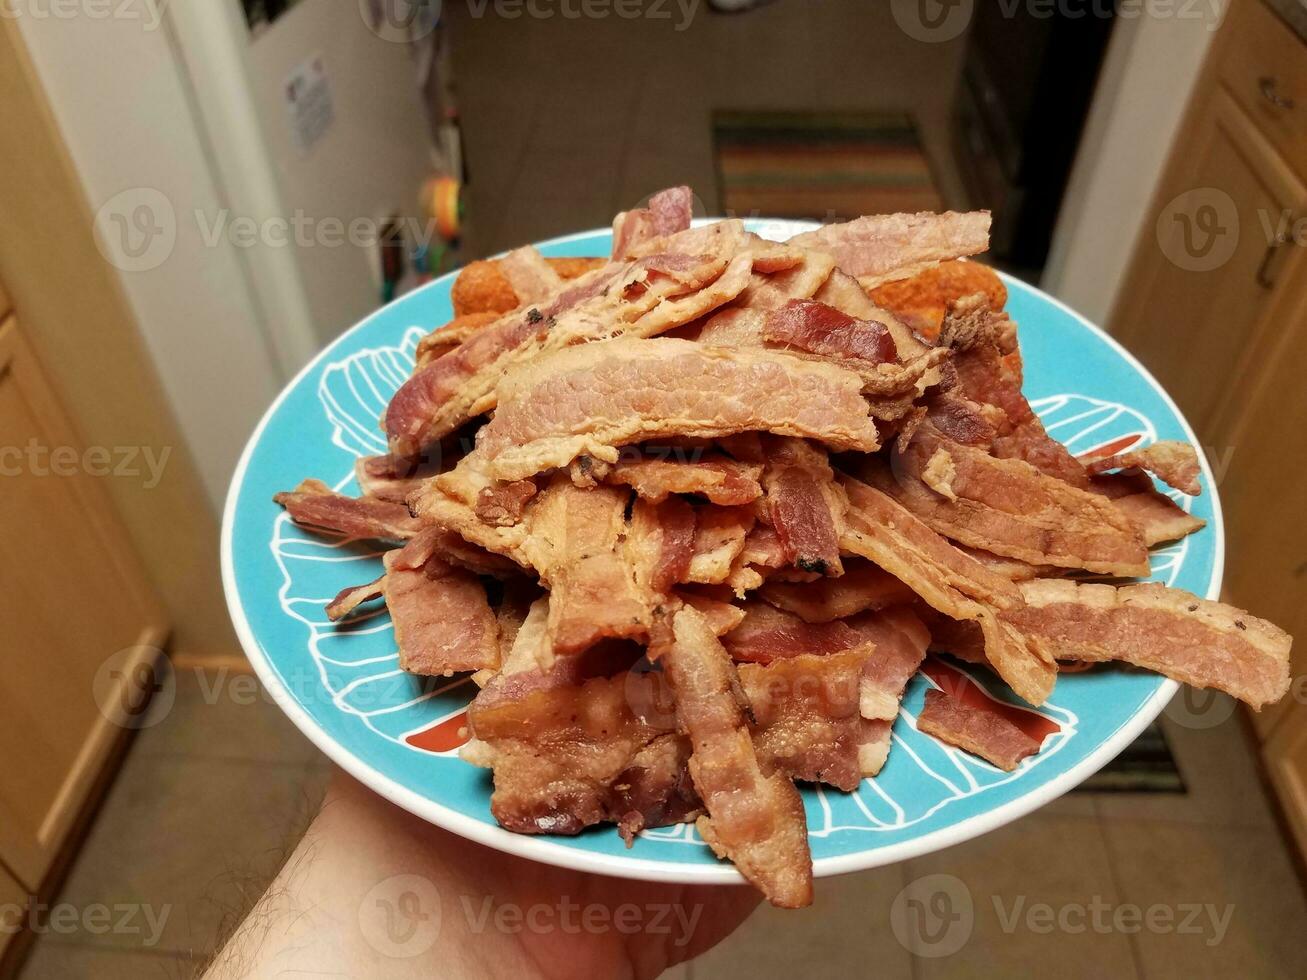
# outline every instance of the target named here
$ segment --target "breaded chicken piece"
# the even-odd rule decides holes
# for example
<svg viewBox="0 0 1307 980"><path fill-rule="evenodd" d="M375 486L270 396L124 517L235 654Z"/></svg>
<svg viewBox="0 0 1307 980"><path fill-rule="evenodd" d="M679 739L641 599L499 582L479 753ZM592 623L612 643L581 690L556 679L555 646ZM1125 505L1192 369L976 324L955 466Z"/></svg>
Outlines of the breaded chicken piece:
<svg viewBox="0 0 1307 980"><path fill-rule="evenodd" d="M484 260L471 263L463 269L455 282L452 293L455 316L459 318L473 314L486 313L506 313L516 308L520 303L509 281L500 270L498 260ZM605 264L607 260L599 258L551 258L546 261L563 280L574 279Z"/></svg>
<svg viewBox="0 0 1307 980"><path fill-rule="evenodd" d="M885 284L871 291L870 296L876 304L892 312L927 340L934 341L937 337L949 305L966 296L982 293L987 297L989 305L994 311L1001 311L1007 303L1007 291L1002 281L992 269L978 262L956 260L943 263L912 278Z"/></svg>

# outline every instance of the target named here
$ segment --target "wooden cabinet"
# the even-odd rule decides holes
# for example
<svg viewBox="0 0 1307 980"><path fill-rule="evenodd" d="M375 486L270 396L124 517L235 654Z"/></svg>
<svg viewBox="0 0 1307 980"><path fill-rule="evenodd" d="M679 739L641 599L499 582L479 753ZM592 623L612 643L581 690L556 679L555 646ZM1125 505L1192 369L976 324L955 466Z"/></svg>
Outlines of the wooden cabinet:
<svg viewBox="0 0 1307 980"><path fill-rule="evenodd" d="M1111 326L1114 333L1146 364L1177 401L1215 460L1230 453L1231 406L1237 411L1247 398L1246 379L1285 324L1286 311L1302 290L1307 251L1280 237L1282 223L1307 215L1307 187L1223 88L1217 85L1203 96L1184 133L1184 148L1164 180L1153 219L1146 224L1130 278Z"/></svg>
<svg viewBox="0 0 1307 980"><path fill-rule="evenodd" d="M1221 485L1227 535L1226 592L1235 601L1272 620L1295 636L1292 677L1307 678L1307 520L1303 520L1303 482L1307 477L1307 382L1307 273L1298 272L1295 300L1268 340L1246 387L1252 394L1242 406L1232 406L1228 426L1231 451L1228 471ZM1307 714L1307 705L1296 703L1292 697L1254 717L1264 736L1291 707L1299 717Z"/></svg>
<svg viewBox="0 0 1307 980"><path fill-rule="evenodd" d="M1307 856L1307 724L1295 723L1302 710L1299 705L1297 714L1278 727L1265 746L1264 755L1271 780L1276 789L1301 853Z"/></svg>
<svg viewBox="0 0 1307 980"><path fill-rule="evenodd" d="M18 322L11 314L0 327L0 565L5 579L0 594L4 671L0 689L0 861L28 890L37 891L101 773L104 761L125 729L133 699L140 698L141 667L155 657L166 636L164 614L101 487L104 450L89 450L78 442Z"/></svg>
<svg viewBox="0 0 1307 980"><path fill-rule="evenodd" d="M1307 479L1307 199L1307 44L1260 0L1234 0L1192 102L1135 253L1131 274L1111 322L1112 329L1165 384L1194 424L1216 470L1225 512L1227 539L1225 598L1273 621L1297 637L1293 658L1294 690L1283 702L1253 716L1269 773L1307 855L1307 670L1307 524L1302 515Z"/></svg>
<svg viewBox="0 0 1307 980"><path fill-rule="evenodd" d="M0 964L3 964L6 952L16 939L14 931L21 924L28 900L27 890L0 865Z"/></svg>

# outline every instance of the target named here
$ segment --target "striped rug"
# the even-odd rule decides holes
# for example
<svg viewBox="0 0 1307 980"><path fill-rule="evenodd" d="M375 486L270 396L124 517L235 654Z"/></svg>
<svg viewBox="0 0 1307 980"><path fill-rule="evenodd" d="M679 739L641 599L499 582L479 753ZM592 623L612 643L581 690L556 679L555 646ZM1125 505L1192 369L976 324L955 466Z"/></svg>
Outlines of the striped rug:
<svg viewBox="0 0 1307 980"><path fill-rule="evenodd" d="M942 210L942 202L912 117L898 112L798 112L717 110L712 118L719 198L725 213L741 217L764 216L825 220L854 218L859 215L903 211Z"/></svg>
<svg viewBox="0 0 1307 980"><path fill-rule="evenodd" d="M1186 793L1186 786L1161 728L1153 723L1128 747L1115 759L1075 789L1081 792Z"/></svg>

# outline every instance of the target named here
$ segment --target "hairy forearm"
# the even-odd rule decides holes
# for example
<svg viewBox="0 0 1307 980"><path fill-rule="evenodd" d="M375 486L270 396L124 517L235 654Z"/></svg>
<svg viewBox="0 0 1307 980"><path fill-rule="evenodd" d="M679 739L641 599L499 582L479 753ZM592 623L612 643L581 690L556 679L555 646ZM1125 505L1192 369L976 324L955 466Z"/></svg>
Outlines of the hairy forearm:
<svg viewBox="0 0 1307 980"><path fill-rule="evenodd" d="M710 947L731 932L757 904L757 894L747 887L691 887L620 880L565 870L524 860L465 841L404 812L343 775L335 780L318 816L263 898L218 956L207 975L210 980L304 976L414 978L477 978L507 976L544 980L579 976L650 978Z"/></svg>
<svg viewBox="0 0 1307 980"><path fill-rule="evenodd" d="M432 857L432 835L442 833L391 806L346 778L336 779L316 820L259 903L224 948L206 976L215 980L301 976L430 978L434 959L441 978L485 977L510 968L517 977L541 976L519 945L500 936L470 937L460 917L445 914L445 899L478 886L464 880L458 865Z"/></svg>

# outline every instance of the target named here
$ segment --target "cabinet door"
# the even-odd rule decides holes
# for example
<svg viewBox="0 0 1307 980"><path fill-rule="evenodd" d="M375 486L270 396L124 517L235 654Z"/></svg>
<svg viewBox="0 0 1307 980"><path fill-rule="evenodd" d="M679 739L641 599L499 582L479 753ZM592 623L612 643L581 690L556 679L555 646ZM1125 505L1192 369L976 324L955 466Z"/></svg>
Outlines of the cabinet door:
<svg viewBox="0 0 1307 980"><path fill-rule="evenodd" d="M114 707L130 700L140 683L140 664L154 656L165 637L163 615L93 472L101 468L76 441L45 378L13 318L0 326L0 578L0 615L4 670L0 674L0 860L30 889L37 890L123 727Z"/></svg>
<svg viewBox="0 0 1307 980"><path fill-rule="evenodd" d="M1277 791L1286 816L1297 841L1301 853L1307 856L1307 716L1301 706L1288 713L1272 738L1263 748L1263 756L1271 779Z"/></svg>
<svg viewBox="0 0 1307 980"><path fill-rule="evenodd" d="M0 864L0 969L4 964L4 957L9 947L15 940L14 930L22 924L27 907L29 898L27 891Z"/></svg>
<svg viewBox="0 0 1307 980"><path fill-rule="evenodd" d="M1228 450L1228 401L1245 397L1239 386L1277 322L1304 274L1304 250L1276 237L1283 231L1291 237L1294 219L1307 215L1307 189L1221 87L1207 86L1180 137L1153 214L1145 224L1129 277L1112 322L1112 332L1143 361L1173 396L1193 424L1201 441L1219 456Z"/></svg>
<svg viewBox="0 0 1307 980"><path fill-rule="evenodd" d="M1296 303L1279 322L1258 353L1257 370L1249 374L1240 405L1231 408L1228 467L1220 484L1228 543L1224 590L1230 600L1277 624L1299 639L1293 647L1293 677L1307 675L1307 522L1303 516L1307 475L1307 382L1307 279L1298 279ZM1258 724L1263 733L1280 712L1267 708ZM1296 706L1297 713L1307 712L1307 707Z"/></svg>

